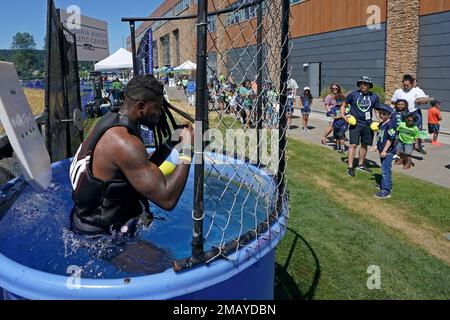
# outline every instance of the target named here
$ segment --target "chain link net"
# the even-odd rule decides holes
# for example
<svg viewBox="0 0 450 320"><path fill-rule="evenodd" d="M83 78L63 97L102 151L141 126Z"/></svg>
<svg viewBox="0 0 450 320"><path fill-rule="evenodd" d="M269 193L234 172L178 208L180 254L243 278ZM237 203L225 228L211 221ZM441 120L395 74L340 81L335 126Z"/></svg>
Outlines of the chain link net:
<svg viewBox="0 0 450 320"><path fill-rule="evenodd" d="M283 17L288 17L288 13L283 13L282 0L212 0L208 2L207 67L207 78L208 124L202 123L209 128L203 140L208 140L205 156L203 236L205 253L202 261L207 263L219 258L234 260L238 256L233 254L244 248L255 249L262 237L267 241L285 231L288 215L285 172L285 166L279 167L286 151L287 143L280 143L286 136L286 127L280 127L288 106L280 105L282 93L286 94L286 83L280 83L282 71L288 64L288 58L282 59L282 48L288 39L281 36ZM180 70L176 67L195 56L195 47L185 41L192 32L196 35L196 19L189 20L145 22L138 27L136 38L137 74L153 74L164 82L170 97L170 104L195 118L195 89L200 87L199 79L195 80L195 69L186 66ZM196 7L191 7L179 15L197 14ZM186 122L186 117L173 113L177 122ZM268 231L276 221L284 223L280 228ZM179 259L181 265L189 266L193 260ZM167 35L158 29L170 24ZM190 80L194 82L195 86L189 85Z"/></svg>
<svg viewBox="0 0 450 320"><path fill-rule="evenodd" d="M246 246L253 251L260 241L251 241L264 235L269 238L276 236L273 231L266 233L273 222L280 219L280 215L287 215L286 194L279 194L287 189L279 185L286 182L278 177L285 176L285 172L279 172L280 155L284 154L286 150L280 150L280 138L286 135L286 128L280 128L280 119L286 116L284 108L280 108L280 91L283 87L280 83L281 68L289 61L281 61L281 49L286 39L280 38L283 19L282 1L217 0L210 2L209 11L217 12L223 9L233 8L233 12L212 16L214 28L208 29L208 58L216 63L208 63L209 75L208 91L209 111L209 137L212 141L205 155L205 191L204 196L205 210L204 231L205 251L211 250L206 262L211 261L219 257L231 260L238 255L232 255ZM284 200L280 208L280 199ZM281 227L277 232L284 232ZM258 19L258 12L262 18Z"/></svg>

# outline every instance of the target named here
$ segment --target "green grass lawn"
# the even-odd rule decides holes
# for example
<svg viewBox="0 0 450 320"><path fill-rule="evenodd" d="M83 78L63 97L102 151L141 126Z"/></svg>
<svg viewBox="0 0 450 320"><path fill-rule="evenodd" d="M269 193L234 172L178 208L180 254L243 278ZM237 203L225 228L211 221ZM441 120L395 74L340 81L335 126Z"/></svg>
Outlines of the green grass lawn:
<svg viewBox="0 0 450 320"><path fill-rule="evenodd" d="M444 239L450 228L450 190L401 174L393 174L394 185L393 198L383 201L373 198L375 192L373 175L358 173L356 178L347 177L342 156L324 148L290 139L289 143L288 160L288 185L290 197L291 215L287 232L277 251L276 299L450 299L450 241ZM372 265L380 266L381 273L381 289L369 290L366 285L368 277L367 268ZM375 168L374 175L380 174L380 168Z"/></svg>

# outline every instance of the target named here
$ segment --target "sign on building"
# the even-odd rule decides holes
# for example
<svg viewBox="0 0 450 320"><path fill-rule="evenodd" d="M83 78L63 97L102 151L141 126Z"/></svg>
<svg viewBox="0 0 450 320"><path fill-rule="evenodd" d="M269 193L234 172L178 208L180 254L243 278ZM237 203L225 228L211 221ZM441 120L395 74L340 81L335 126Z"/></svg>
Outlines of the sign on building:
<svg viewBox="0 0 450 320"><path fill-rule="evenodd" d="M74 23L73 12L67 12L63 9L60 9L61 21L67 29L76 34L77 38L78 56L78 61L90 61L97 62L106 58L109 56L109 47L108 22L81 15L77 20L79 23Z"/></svg>

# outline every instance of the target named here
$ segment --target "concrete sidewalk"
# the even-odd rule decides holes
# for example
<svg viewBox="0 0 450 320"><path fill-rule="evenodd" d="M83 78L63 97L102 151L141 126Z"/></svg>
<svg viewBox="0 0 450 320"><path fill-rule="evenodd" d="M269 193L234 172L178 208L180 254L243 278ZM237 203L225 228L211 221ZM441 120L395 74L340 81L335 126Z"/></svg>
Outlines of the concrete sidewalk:
<svg viewBox="0 0 450 320"><path fill-rule="evenodd" d="M413 160L415 166L408 170L403 170L401 166L393 166L393 170L449 188L450 188L450 135L441 135L439 141L444 144L438 147L433 146L429 143L424 143L424 148L427 152L426 156L414 151ZM306 133L302 131L301 116L300 111L297 109L294 114L295 118L293 120L294 129L289 130L289 137L309 142L333 150L335 144L330 144L327 146L322 145L320 141L328 125L328 120L324 112L318 112L314 111L311 113L309 123L310 131ZM367 159L375 162L380 166L380 161L378 152L368 151ZM323 104L315 103L316 110L323 110ZM357 174L365 174L358 171Z"/></svg>

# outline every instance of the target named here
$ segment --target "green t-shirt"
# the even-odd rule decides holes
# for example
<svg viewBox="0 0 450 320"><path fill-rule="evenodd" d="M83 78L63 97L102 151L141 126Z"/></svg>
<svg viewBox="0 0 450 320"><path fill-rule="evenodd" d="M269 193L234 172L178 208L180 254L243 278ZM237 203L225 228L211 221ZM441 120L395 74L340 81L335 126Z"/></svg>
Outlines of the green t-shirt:
<svg viewBox="0 0 450 320"><path fill-rule="evenodd" d="M112 84L112 89L115 90L121 90L122 88L122 83L118 81L114 81Z"/></svg>
<svg viewBox="0 0 450 320"><path fill-rule="evenodd" d="M399 139L402 143L407 144L414 144L417 138L418 139L419 137L419 130L417 126L414 126L408 127L405 122L401 122L398 127L397 130Z"/></svg>
<svg viewBox="0 0 450 320"><path fill-rule="evenodd" d="M247 87L242 87L239 89L239 93L243 99L243 102L244 106L248 107L252 105L252 101L250 97L253 93L254 92L250 89L245 88Z"/></svg>

